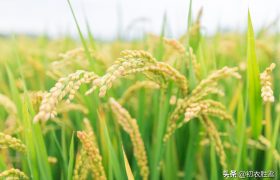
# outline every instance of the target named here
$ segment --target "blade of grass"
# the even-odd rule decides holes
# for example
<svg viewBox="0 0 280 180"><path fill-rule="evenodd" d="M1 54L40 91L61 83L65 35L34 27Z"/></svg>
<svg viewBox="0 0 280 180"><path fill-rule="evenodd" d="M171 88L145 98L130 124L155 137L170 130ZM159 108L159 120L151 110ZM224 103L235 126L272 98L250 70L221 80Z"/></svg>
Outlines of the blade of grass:
<svg viewBox="0 0 280 180"><path fill-rule="evenodd" d="M199 145L198 143L200 139L199 132L199 128L200 126L199 121L195 120L194 120L190 122L189 123L189 129L190 136L188 144L186 151L185 166L184 170L185 172L185 180L189 180L193 179L196 171L195 172L196 162L195 160L196 156L195 156L198 149Z"/></svg>
<svg viewBox="0 0 280 180"><path fill-rule="evenodd" d="M125 162L125 166L126 172L128 179L129 180L134 180L134 178L133 174L131 170L131 168L128 161L124 150L123 149L123 154Z"/></svg>
<svg viewBox="0 0 280 180"><path fill-rule="evenodd" d="M77 30L78 30L79 36L81 40L83 47L85 51L85 54L90 64L91 69L96 70L98 69L96 68L95 67L94 60L92 56L90 54L89 47L88 49L87 43L83 35L81 30L77 19L73 8L70 1L71 0L67 0L69 6L71 11L71 13L75 22Z"/></svg>
<svg viewBox="0 0 280 180"><path fill-rule="evenodd" d="M246 113L245 115L246 109L244 112L243 98L241 93L238 103L237 116L236 136L239 143L238 144L238 149L236 161L235 166L235 170L240 171L238 170L243 170L248 169L245 167L246 161L246 151L247 147L246 126Z"/></svg>
<svg viewBox="0 0 280 180"><path fill-rule="evenodd" d="M63 173L62 171L62 173L66 175L67 173L67 162L61 147L57 137L55 134L55 132L52 132L51 135L52 139L53 138L55 145L58 150L60 156L59 156L60 158L59 159L62 164Z"/></svg>
<svg viewBox="0 0 280 180"><path fill-rule="evenodd" d="M172 166L164 166L164 170L163 175L164 179L171 179L177 176L178 172L178 165L176 152L176 148L174 139L174 135L169 142L167 142L165 157L165 165L172 164Z"/></svg>
<svg viewBox="0 0 280 180"><path fill-rule="evenodd" d="M158 108L158 113L156 117L157 117L158 121L156 126L157 126L155 130L156 132L155 138L153 139L154 143L153 156L151 163L152 164L151 177L152 180L156 180L158 179L160 174L159 163L161 161L162 157L163 154L166 147L166 146L163 145L163 137L166 126L167 116L169 109L169 101L171 94L171 90L172 84L170 84L167 91L167 95L165 97L164 96L164 92L162 90L158 95L157 99L158 101L157 102L164 100L163 103L160 103ZM164 97L164 99L162 99L163 97Z"/></svg>
<svg viewBox="0 0 280 180"><path fill-rule="evenodd" d="M259 67L256 56L255 48L255 44L254 33L251 19L249 10L248 12L248 21L247 42L247 76L248 90L249 110L250 120L252 128L252 135L254 139L257 139L261 133L262 129L262 109L261 92L259 75L260 75L259 71Z"/></svg>
<svg viewBox="0 0 280 180"><path fill-rule="evenodd" d="M32 119L35 113L32 105L28 95L27 94L28 92L22 70L20 67L22 67L19 53L15 37L14 39L15 45L14 52L16 56L16 61L20 76L23 83L22 84L23 86L24 96L23 100L19 98L19 102L23 101L24 106L23 104L21 111L22 113L22 117L24 113L24 115L23 119L26 118L23 122L24 126L28 127L31 131L31 139L26 139L26 141L33 141L32 145L35 148L34 157L36 153L37 158L36 156L37 163L39 167L40 178L43 179L52 180L52 175L50 167L48 162L48 158L47 151L44 140L40 125L38 124L33 124ZM10 71L10 76L12 80L13 78L12 73Z"/></svg>
<svg viewBox="0 0 280 180"><path fill-rule="evenodd" d="M94 51L95 49L96 51L96 43L93 35L89 24L87 18L85 18L86 25L87 29L88 38L89 38L90 45Z"/></svg>
<svg viewBox="0 0 280 180"><path fill-rule="evenodd" d="M103 112L104 111L99 111L98 114L100 121L100 127L101 127L105 142L108 149L107 151L108 153L109 166L113 167L112 168L113 174L114 172L115 178L113 179L118 179L122 180L123 179L127 179L126 175L125 174L125 163L123 158L119 159L118 157L119 157L114 147L110 138L110 134L105 119ZM122 148L121 150L121 154L123 155ZM119 162L123 159L123 163Z"/></svg>
<svg viewBox="0 0 280 180"><path fill-rule="evenodd" d="M160 39L160 40L155 50L155 52L156 56L155 56L157 60L162 60L162 58L164 54L164 43L163 39L165 35L166 24L167 22L167 16L165 12L164 14L163 21L161 30Z"/></svg>

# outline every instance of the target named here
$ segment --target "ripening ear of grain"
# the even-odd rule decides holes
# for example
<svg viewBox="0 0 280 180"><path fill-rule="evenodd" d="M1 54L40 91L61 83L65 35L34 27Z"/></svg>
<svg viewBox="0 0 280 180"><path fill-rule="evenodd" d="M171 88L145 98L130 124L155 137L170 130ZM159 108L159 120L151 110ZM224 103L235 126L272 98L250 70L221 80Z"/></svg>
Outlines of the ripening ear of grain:
<svg viewBox="0 0 280 180"><path fill-rule="evenodd" d="M259 74L259 66L257 60L255 49L255 41L253 28L250 13L248 10L248 21L247 42L247 86L248 86L247 90L248 98L247 96L249 109L250 122L252 129L252 135L256 140L261 133L262 129L262 110L261 91Z"/></svg>
<svg viewBox="0 0 280 180"><path fill-rule="evenodd" d="M272 146L269 140L267 139L263 136L259 136L258 140L251 139L248 141L248 145L252 147L253 148L266 151L271 151L272 153L273 159L276 161L274 162L280 163L280 156L278 150L273 147Z"/></svg>
<svg viewBox="0 0 280 180"><path fill-rule="evenodd" d="M14 168L7 170L0 173L0 178L3 179L1 178L6 179L18 179L27 180L29 179L27 175L18 169L12 169Z"/></svg>
<svg viewBox="0 0 280 180"><path fill-rule="evenodd" d="M272 72L276 65L277 64L273 63L268 67L260 74L261 88L261 93L262 99L264 103L265 107L265 134L266 138L271 139L272 130L271 127L271 105L275 100L272 87Z"/></svg>
<svg viewBox="0 0 280 180"><path fill-rule="evenodd" d="M223 169L225 169L226 170L228 166L226 160L226 155L225 153L223 144L220 138L219 132L217 130L214 124L206 115L202 115L201 122L202 120L202 123L205 127L206 128L211 140L212 141L213 141L215 145L215 149L217 154L218 155L220 160L220 164L222 165Z"/></svg>
<svg viewBox="0 0 280 180"><path fill-rule="evenodd" d="M95 135L88 120L86 119L85 118L84 122L86 130L84 131L78 131L77 133L77 137L79 138L83 145L83 149L81 153L81 157L78 160L75 171L75 176L74 174L75 179L79 177L79 176L78 172L80 168L82 172L81 174L82 178L87 176L83 169L83 167L81 167L81 163L86 163L86 166L90 166L85 168L86 169L88 168L92 173L94 178L102 180L106 180L107 179L104 168L102 162L102 157L100 154L99 148L96 139ZM85 162L81 162L81 160L86 160ZM86 159L85 156L84 158L86 152Z"/></svg>
<svg viewBox="0 0 280 180"><path fill-rule="evenodd" d="M127 89L119 100L118 100L121 105L122 105L126 102L132 97L136 94L133 94L138 90L143 88L152 89L159 89L160 87L160 85L152 81L140 81L138 82L137 82L131 86Z"/></svg>
<svg viewBox="0 0 280 180"><path fill-rule="evenodd" d="M157 77L160 77L164 84L169 79L173 80L179 87L183 94L187 94L188 91L187 80L183 75L174 68L168 64L163 62L159 62L149 53L145 51L139 50L126 50L121 52L121 57L116 60L114 64L107 69L106 74L99 78L94 81L92 86L86 93L87 95L93 92L97 88L99 88L99 96L101 97L105 96L107 90L111 88L113 84L113 82L122 77L130 75L134 75L138 73L142 73L152 80L156 81Z"/></svg>
<svg viewBox="0 0 280 180"><path fill-rule="evenodd" d="M80 70L76 72L71 74L64 78L60 78L53 88L50 89L49 93L45 94L41 103L39 111L35 117L34 118L34 122L38 122L39 120L46 121L50 118L54 118L57 114L56 108L57 104L61 101L66 97L66 102L70 103L70 102L74 97L76 93L82 84L86 84L90 83L99 77L94 73L81 70Z"/></svg>
<svg viewBox="0 0 280 180"><path fill-rule="evenodd" d="M225 110L226 108L220 103L216 101L206 98L211 94L221 94L221 90L217 88L217 81L228 76L237 77L235 78L240 78L240 76L237 72L237 68L231 68L225 67L213 73L199 83L196 88L192 91L190 95L178 101L175 109L172 113L169 119L166 132L164 138L165 143L169 138L175 131L175 130L179 128L190 120L201 115L210 115L229 120L232 122L232 118ZM185 117L183 121L179 121L182 114L184 114Z"/></svg>
<svg viewBox="0 0 280 180"><path fill-rule="evenodd" d="M148 165L147 154L145 148L144 143L139 131L139 128L135 119L132 118L127 110L120 105L117 101L112 98L110 100L111 109L113 110L118 122L124 130L124 131L128 133L132 142L134 155L137 161L137 163L140 169L140 173L143 179L147 180L149 176L149 170Z"/></svg>
<svg viewBox="0 0 280 180"><path fill-rule="evenodd" d="M174 39L172 39L164 38L164 43L171 47L180 54L185 54L186 52L186 50L184 46L178 41Z"/></svg>
<svg viewBox="0 0 280 180"><path fill-rule="evenodd" d="M83 147L82 149L80 149L76 155L75 167L74 168L73 180L84 180L88 177L88 173L90 168L89 161L88 163L89 159L87 157L86 152Z"/></svg>
<svg viewBox="0 0 280 180"><path fill-rule="evenodd" d="M6 96L2 94L0 94L0 105L2 105L6 110L9 114L11 116L16 116L17 114L17 109L15 104Z"/></svg>
<svg viewBox="0 0 280 180"><path fill-rule="evenodd" d="M275 67L276 66L275 63L273 63L268 67L260 74L261 88L261 96L263 100L264 103L273 103L275 99L273 94L272 85L272 79L271 75L272 71Z"/></svg>
<svg viewBox="0 0 280 180"><path fill-rule="evenodd" d="M11 148L21 152L25 152L26 150L26 146L21 142L22 141L18 139L6 134L2 133L0 133L0 148Z"/></svg>
<svg viewBox="0 0 280 180"><path fill-rule="evenodd" d="M106 177L103 165L102 164L102 158L99 152L99 150L97 146L96 147L96 142L94 142L94 134L93 136L92 132L86 133L87 132L78 131L77 134L78 137L83 144L87 155L87 157L89 160L88 162L90 167L89 168L92 172L93 173L93 177L99 179L106 179Z"/></svg>
<svg viewBox="0 0 280 180"><path fill-rule="evenodd" d="M11 99L6 96L2 94L0 94L0 106L3 106L6 111L7 111L8 115L6 119L5 120L5 129L1 129L6 133L13 133L13 130L14 132L16 128L17 118L18 114L16 105L15 105Z"/></svg>

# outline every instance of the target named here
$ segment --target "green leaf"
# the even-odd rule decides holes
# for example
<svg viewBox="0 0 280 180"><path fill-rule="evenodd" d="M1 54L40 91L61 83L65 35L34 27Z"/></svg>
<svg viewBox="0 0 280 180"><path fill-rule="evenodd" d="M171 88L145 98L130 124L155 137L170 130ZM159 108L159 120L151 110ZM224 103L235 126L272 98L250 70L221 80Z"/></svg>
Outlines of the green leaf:
<svg viewBox="0 0 280 180"><path fill-rule="evenodd" d="M217 162L215 150L215 146L216 146L214 142L211 142L210 151L210 162L211 178L209 179L214 180L218 179L218 175L217 172L218 174L217 166Z"/></svg>
<svg viewBox="0 0 280 180"><path fill-rule="evenodd" d="M250 12L248 12L248 21L247 42L247 82L248 97L249 113L250 121L252 129L252 135L256 140L261 133L262 129L262 110L261 91L260 82L259 75L260 75L259 71L259 67L256 56L255 47L254 31L253 30L250 14Z"/></svg>
<svg viewBox="0 0 280 180"><path fill-rule="evenodd" d="M70 0L67 0L74 20L78 31L79 35L80 38L85 51L85 54L89 62L92 69L94 70L96 69L94 64L94 60L92 56L91 57L90 52L85 39L80 28L78 21L75 15L74 10L71 4Z"/></svg>

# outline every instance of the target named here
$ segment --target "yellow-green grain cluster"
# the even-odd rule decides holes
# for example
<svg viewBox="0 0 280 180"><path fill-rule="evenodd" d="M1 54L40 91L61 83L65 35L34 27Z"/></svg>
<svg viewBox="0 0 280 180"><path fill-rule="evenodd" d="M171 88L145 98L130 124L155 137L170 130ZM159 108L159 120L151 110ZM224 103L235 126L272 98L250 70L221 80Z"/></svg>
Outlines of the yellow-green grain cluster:
<svg viewBox="0 0 280 180"><path fill-rule="evenodd" d="M0 134L0 148L11 148L20 152L24 152L26 151L26 147L22 142L22 141L18 139L7 134L1 133Z"/></svg>
<svg viewBox="0 0 280 180"><path fill-rule="evenodd" d="M111 107L118 121L118 122L121 126L129 135L133 145L133 149L134 155L137 161L137 163L140 168L140 173L144 180L148 179L149 174L148 163L147 155L144 144L143 140L140 134L138 124L137 126L137 121L131 117L127 110L120 105L117 101L112 98L110 100Z"/></svg>
<svg viewBox="0 0 280 180"><path fill-rule="evenodd" d="M3 179L13 179L13 180L17 179L21 180L25 180L29 179L27 175L23 172L18 169L11 168L13 169L6 170L0 173L0 178Z"/></svg>

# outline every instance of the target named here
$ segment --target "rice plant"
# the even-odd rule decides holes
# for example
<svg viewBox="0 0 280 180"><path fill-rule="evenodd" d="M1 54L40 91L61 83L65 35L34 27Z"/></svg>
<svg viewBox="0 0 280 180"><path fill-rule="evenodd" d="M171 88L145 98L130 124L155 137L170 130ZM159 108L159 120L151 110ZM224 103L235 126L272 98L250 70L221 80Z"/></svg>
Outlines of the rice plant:
<svg viewBox="0 0 280 180"><path fill-rule="evenodd" d="M255 31L258 36L254 35L253 24L249 12L247 33L241 32L217 32L213 35L202 35L200 22L203 10L198 12L196 19L192 19L191 10L189 16L189 26L187 32L177 39L165 37L163 24L163 33L159 36L148 33L143 40L126 41L101 42L92 38L92 34L87 38L81 31L70 2L68 1L81 41L71 38L37 40L44 37L35 38L16 36L12 38L0 38L0 47L8 43L8 48L0 48L0 129L0 179L28 179L41 180L64 179L70 180L105 179L129 180L138 179L217 179L242 177L240 172L249 173L254 172L270 178L279 179L280 162L279 147L280 108L279 99L279 71L277 58L280 54L278 33L265 28Z"/></svg>

